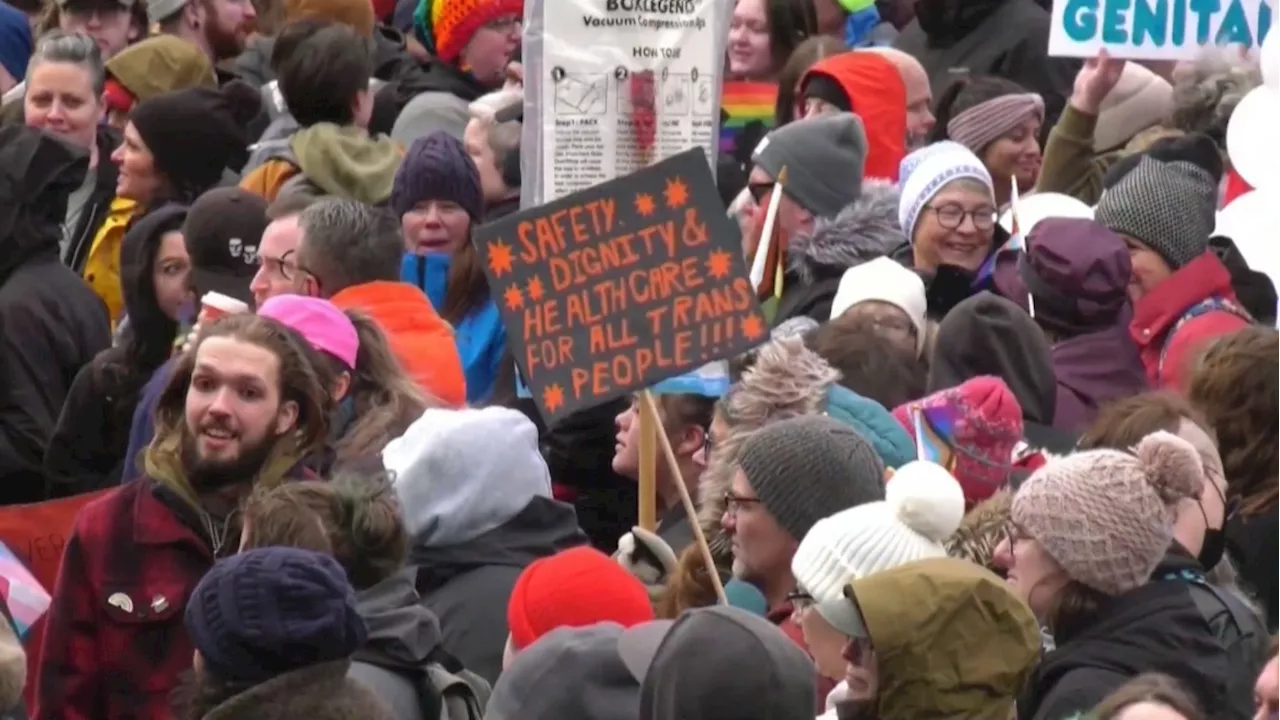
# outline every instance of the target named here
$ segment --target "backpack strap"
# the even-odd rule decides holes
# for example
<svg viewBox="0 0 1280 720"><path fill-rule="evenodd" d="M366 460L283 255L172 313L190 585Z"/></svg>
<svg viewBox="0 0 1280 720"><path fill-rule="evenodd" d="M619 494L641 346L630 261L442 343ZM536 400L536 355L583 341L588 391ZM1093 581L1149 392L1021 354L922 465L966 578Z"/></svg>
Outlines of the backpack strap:
<svg viewBox="0 0 1280 720"><path fill-rule="evenodd" d="M425 670L429 687L435 691L441 699L443 707L442 717L446 717L450 720L482 720L491 692L490 684L479 676L465 668L459 660L438 646L430 655Z"/></svg>
<svg viewBox="0 0 1280 720"><path fill-rule="evenodd" d="M1227 312L1243 319L1247 322L1253 323L1252 317L1242 308L1232 301L1220 296L1211 296L1187 309L1165 335L1162 345L1157 367L1157 383L1163 382L1163 372L1169 348L1177 332L1188 322L1207 313L1218 311Z"/></svg>

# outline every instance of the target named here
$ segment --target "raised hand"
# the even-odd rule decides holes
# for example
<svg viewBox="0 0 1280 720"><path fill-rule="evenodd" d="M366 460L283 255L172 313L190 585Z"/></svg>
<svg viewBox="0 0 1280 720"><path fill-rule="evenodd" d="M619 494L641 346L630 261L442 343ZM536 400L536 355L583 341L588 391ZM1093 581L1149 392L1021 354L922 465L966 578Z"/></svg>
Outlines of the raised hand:
<svg viewBox="0 0 1280 720"><path fill-rule="evenodd" d="M1092 115L1097 115L1102 102L1119 81L1126 64L1125 59L1112 59L1104 48L1094 57L1085 62L1075 80L1070 105L1077 110Z"/></svg>

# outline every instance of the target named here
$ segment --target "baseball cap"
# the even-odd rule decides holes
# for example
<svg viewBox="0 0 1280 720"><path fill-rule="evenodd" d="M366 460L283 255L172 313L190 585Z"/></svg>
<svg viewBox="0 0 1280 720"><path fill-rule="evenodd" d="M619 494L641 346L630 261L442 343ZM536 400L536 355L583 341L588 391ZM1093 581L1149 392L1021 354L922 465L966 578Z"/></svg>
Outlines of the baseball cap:
<svg viewBox="0 0 1280 720"><path fill-rule="evenodd" d="M622 625L605 622L585 627L564 627L551 631L517 654L509 668L502 673L485 708L485 719L490 720L561 720L566 717L587 720L635 720L638 712L639 684L620 659L618 641L623 632Z"/></svg>
<svg viewBox="0 0 1280 720"><path fill-rule="evenodd" d="M630 628L618 640L618 652L629 671L641 681L639 720L694 717L704 720L812 720L815 692L815 672L811 660L789 637L767 620L738 608L720 605L686 611L675 621L656 621Z"/></svg>
<svg viewBox="0 0 1280 720"><path fill-rule="evenodd" d="M299 332L313 347L334 357L351 369L355 367L359 344L358 334L349 317L341 310L327 300L297 295L286 294L270 298L258 308L257 315L273 318L282 324Z"/></svg>
<svg viewBox="0 0 1280 720"><path fill-rule="evenodd" d="M56 0L56 4L61 10L70 7L97 7L113 5L117 5L127 10L132 9L135 4L136 0Z"/></svg>
<svg viewBox="0 0 1280 720"><path fill-rule="evenodd" d="M184 8L187 4L188 0L146 0L146 6L149 23L158 23L163 21L174 15Z"/></svg>
<svg viewBox="0 0 1280 720"><path fill-rule="evenodd" d="M191 207L183 228L186 247L192 266L192 281L198 295L212 291L252 304L253 300L249 285L258 268L258 246L268 222L265 199L236 187L214 188L201 195Z"/></svg>

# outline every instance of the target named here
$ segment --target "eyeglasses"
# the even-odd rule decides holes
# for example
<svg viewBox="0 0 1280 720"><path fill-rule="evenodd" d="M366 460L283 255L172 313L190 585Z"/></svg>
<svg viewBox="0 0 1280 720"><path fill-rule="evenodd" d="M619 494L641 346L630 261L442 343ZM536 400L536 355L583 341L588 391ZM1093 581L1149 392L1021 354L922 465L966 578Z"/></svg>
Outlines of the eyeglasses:
<svg viewBox="0 0 1280 720"><path fill-rule="evenodd" d="M291 281L298 265L290 258L295 254L295 250L289 250L277 258L267 256L259 255L259 260L262 266L266 268L269 273L277 274L287 281Z"/></svg>
<svg viewBox="0 0 1280 720"><path fill-rule="evenodd" d="M759 498L755 498L738 496L731 492L726 492L723 497L726 509L729 514L735 515L745 506L759 504L760 502Z"/></svg>
<svg viewBox="0 0 1280 720"><path fill-rule="evenodd" d="M807 592L801 590L797 590L790 593L786 596L786 602L792 606L794 611L801 612L810 608L815 604L815 599Z"/></svg>
<svg viewBox="0 0 1280 720"><path fill-rule="evenodd" d="M1003 540L1008 542L1011 550L1016 543L1020 540L1030 539L1032 536L1024 530L1020 528L1017 524L1010 520L1004 526L1001 531L1001 536Z"/></svg>
<svg viewBox="0 0 1280 720"><path fill-rule="evenodd" d="M773 181L748 183L748 190L757 205L763 204L765 200L770 194L777 184Z"/></svg>
<svg viewBox="0 0 1280 720"><path fill-rule="evenodd" d="M986 231L994 228L996 221L996 210L991 207L985 207L970 211L957 204L949 203L940 206L928 205L924 206L936 215L938 222L943 228L953 230L959 228L967 217L972 219L974 227L981 231Z"/></svg>

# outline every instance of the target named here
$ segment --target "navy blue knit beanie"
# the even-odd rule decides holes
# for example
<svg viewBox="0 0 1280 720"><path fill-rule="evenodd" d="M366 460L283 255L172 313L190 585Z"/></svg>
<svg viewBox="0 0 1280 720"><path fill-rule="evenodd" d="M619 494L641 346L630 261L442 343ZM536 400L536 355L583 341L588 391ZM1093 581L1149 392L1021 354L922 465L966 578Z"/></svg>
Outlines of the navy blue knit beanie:
<svg viewBox="0 0 1280 720"><path fill-rule="evenodd" d="M283 546L251 550L217 562L195 587L185 612L185 626L208 671L221 680L257 684L294 670L320 663L347 659L364 644L368 630L356 609L356 598L343 569L331 556Z"/></svg>
<svg viewBox="0 0 1280 720"><path fill-rule="evenodd" d="M479 171L460 140L443 131L436 131L426 136L416 139L409 148L395 176L390 205L398 216L402 216L420 202L428 200L448 200L456 203L466 211L473 221L480 219L483 209L483 198Z"/></svg>

